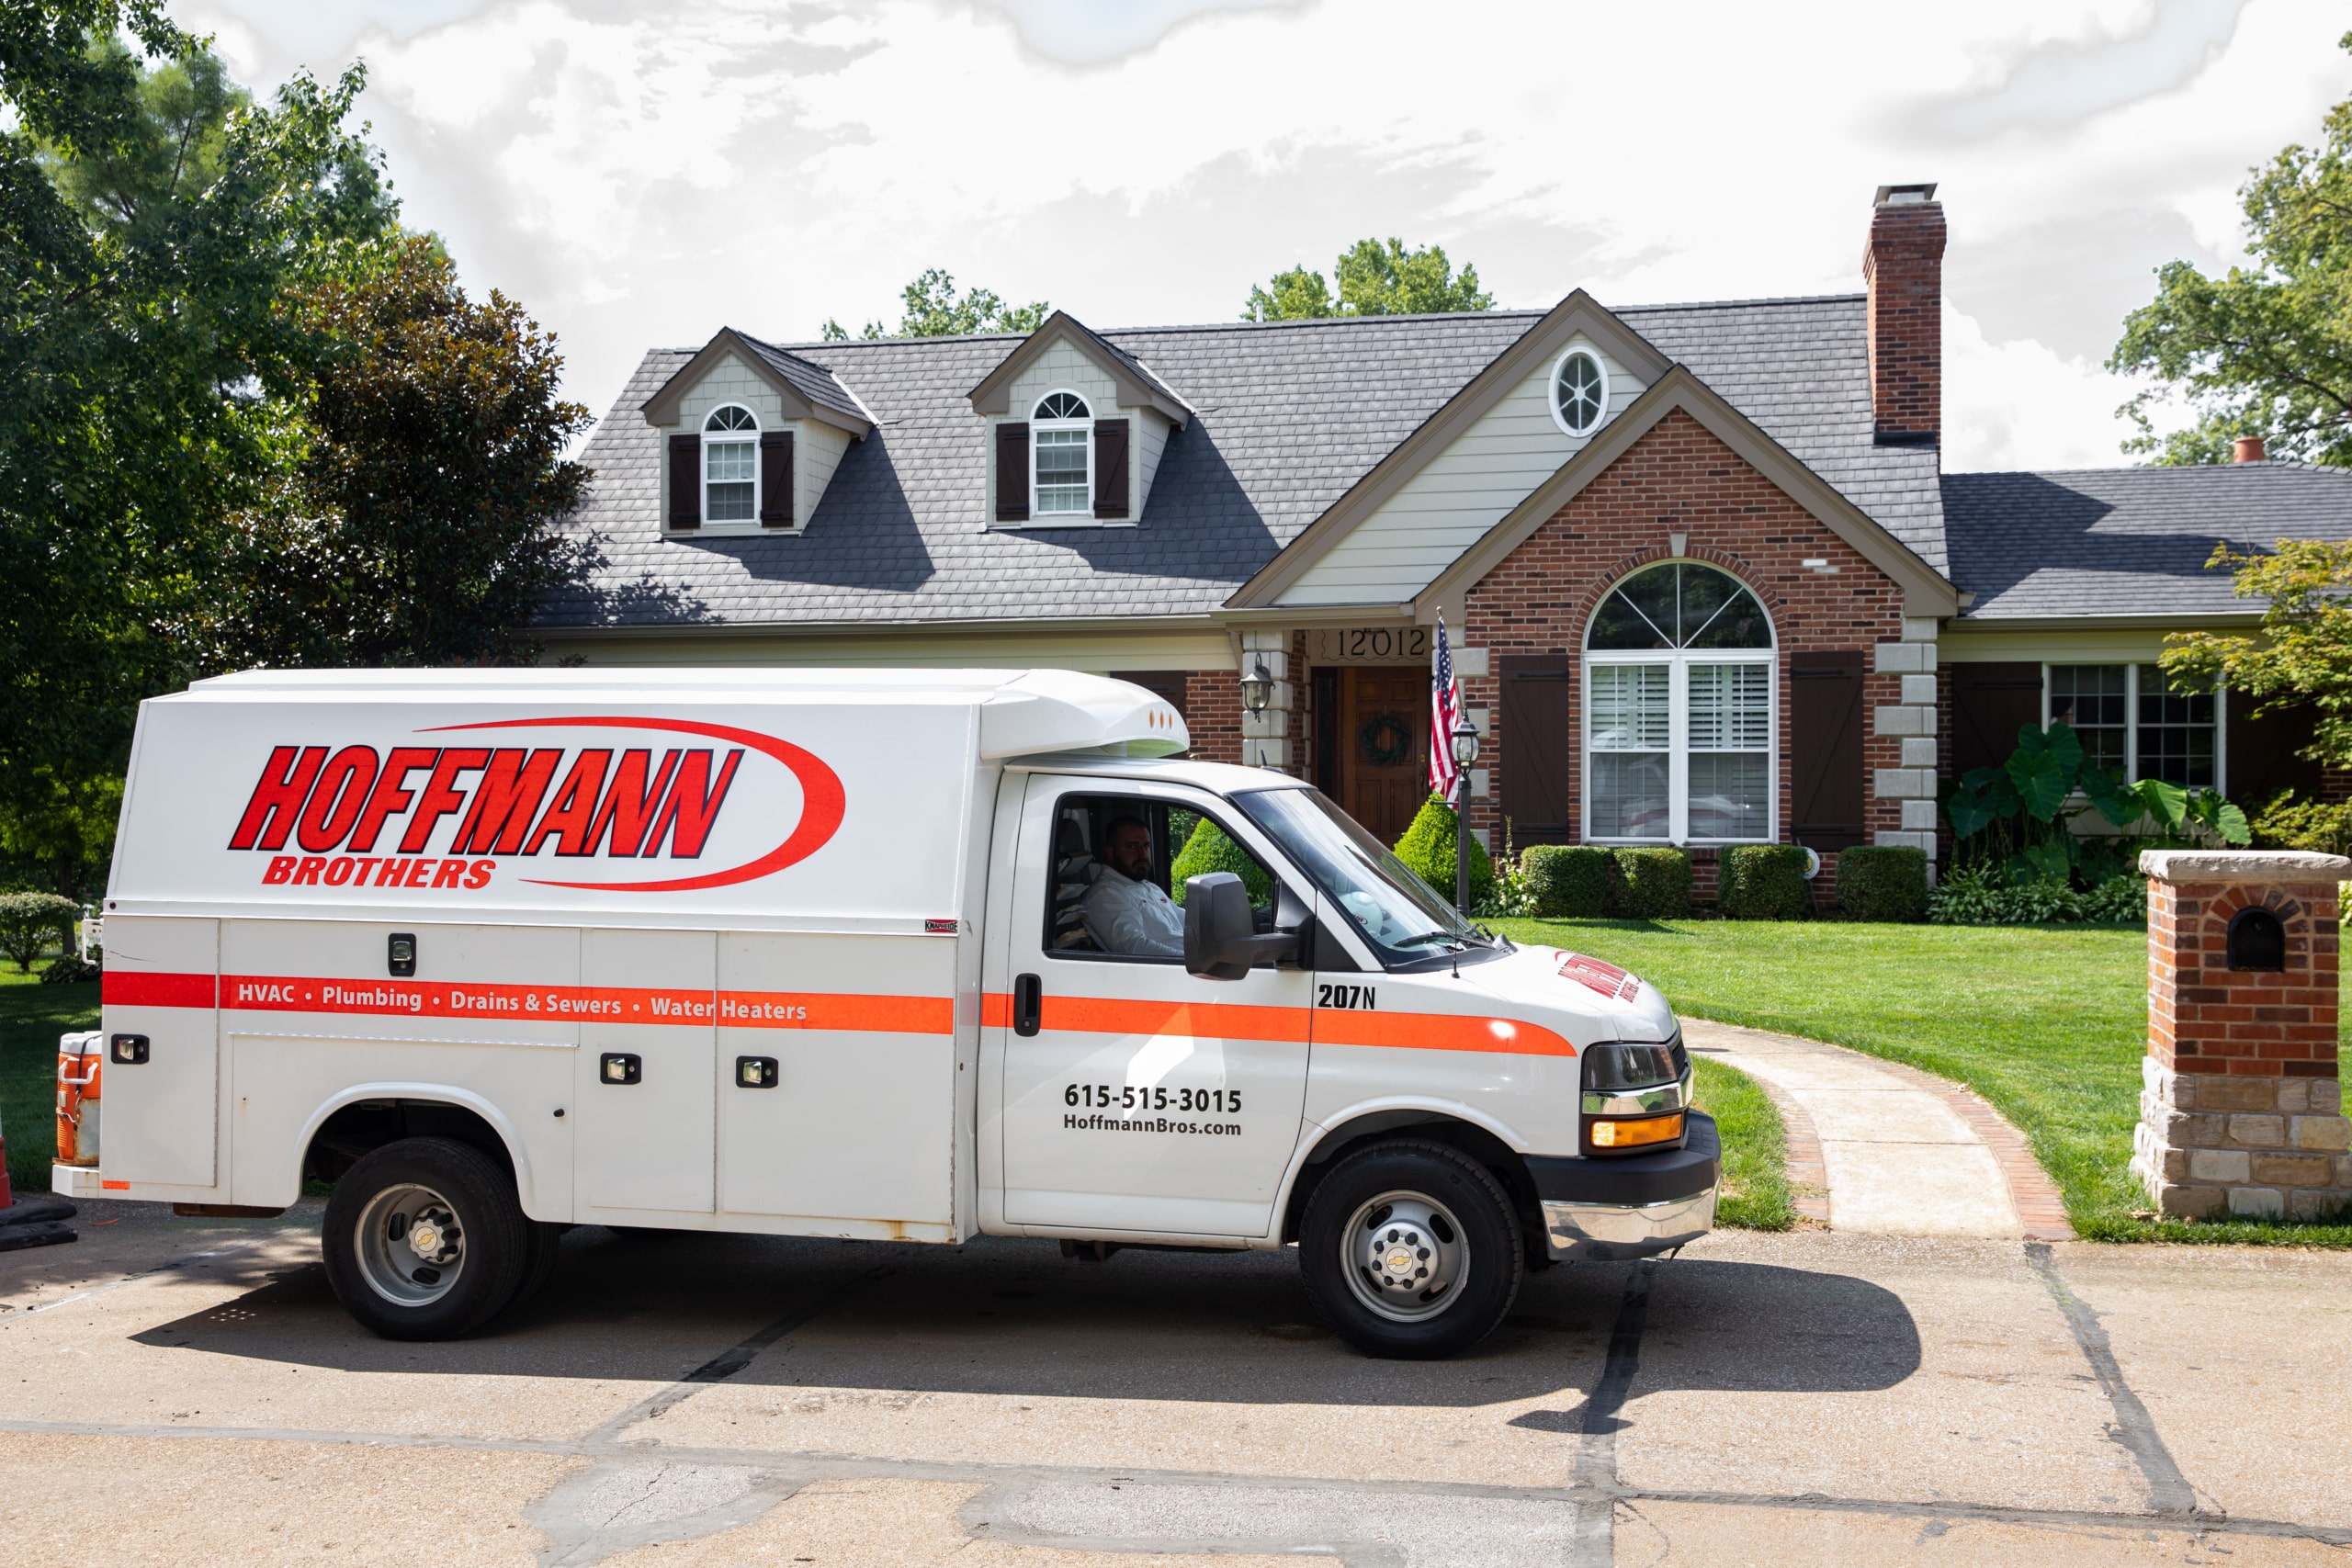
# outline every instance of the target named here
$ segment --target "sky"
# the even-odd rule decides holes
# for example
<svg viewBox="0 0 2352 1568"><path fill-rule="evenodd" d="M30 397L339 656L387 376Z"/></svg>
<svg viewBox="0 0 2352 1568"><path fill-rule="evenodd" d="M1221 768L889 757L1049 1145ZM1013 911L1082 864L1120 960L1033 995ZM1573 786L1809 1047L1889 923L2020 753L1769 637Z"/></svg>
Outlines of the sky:
<svg viewBox="0 0 2352 1568"><path fill-rule="evenodd" d="M785 343L815 337L823 321L896 322L903 284L932 265L1017 301L1049 300L1095 328L1236 319L1252 285L1295 263L1321 268L1366 234L1442 245L1509 307L1546 307L1580 286L1607 306L1860 291L1861 248L1876 186L1935 180L1946 214L1946 470L2116 465L2132 385L2103 370L2125 313L2152 297L2154 268L2179 257L2211 270L2243 261L2237 186L2288 143L2318 141L2326 107L2352 94L2352 59L2336 47L2352 12L2317 0L1972 0L1972 4L1595 5L1580 0L173 0L176 18L210 34L240 79L258 87L365 60L370 82L361 104L410 223L446 239L469 288L507 291L562 340L569 395L604 415L647 347L701 344L724 324Z"/></svg>

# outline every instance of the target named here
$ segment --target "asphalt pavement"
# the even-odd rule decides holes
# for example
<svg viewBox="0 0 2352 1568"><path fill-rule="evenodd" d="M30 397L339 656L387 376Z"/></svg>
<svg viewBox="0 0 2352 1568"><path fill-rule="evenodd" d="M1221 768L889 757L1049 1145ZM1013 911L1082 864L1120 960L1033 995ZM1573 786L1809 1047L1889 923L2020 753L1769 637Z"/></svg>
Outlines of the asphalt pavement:
<svg viewBox="0 0 2352 1568"><path fill-rule="evenodd" d="M2352 1449L2335 1404L2352 1256L2279 1249L2199 1249L1847 1234L1717 1235L1669 1260L1553 1269L1532 1276L1506 1327L1471 1356L1430 1365L1363 1359L1317 1325L1290 1256L1124 1252L1101 1264L1064 1260L1054 1243L981 1241L964 1247L571 1232L547 1296L472 1341L410 1346L372 1339L341 1314L316 1263L315 1202L276 1222L178 1221L155 1205L87 1205L80 1244L0 1257L0 1558L15 1568L90 1563L883 1564L1275 1563L1306 1553L1361 1565L1647 1564L2335 1562L2352 1544Z"/></svg>

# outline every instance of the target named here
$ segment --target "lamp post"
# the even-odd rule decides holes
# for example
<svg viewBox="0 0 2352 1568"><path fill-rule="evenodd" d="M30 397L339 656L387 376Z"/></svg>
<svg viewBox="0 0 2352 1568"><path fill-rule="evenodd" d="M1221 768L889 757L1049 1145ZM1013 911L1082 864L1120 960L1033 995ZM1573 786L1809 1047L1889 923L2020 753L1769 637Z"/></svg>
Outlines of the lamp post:
<svg viewBox="0 0 2352 1568"><path fill-rule="evenodd" d="M1268 707L1272 697L1275 682L1267 667L1263 656L1256 657L1252 670L1240 680L1243 706L1249 715L1261 715Z"/></svg>
<svg viewBox="0 0 2352 1568"><path fill-rule="evenodd" d="M1469 792L1469 770L1479 753L1478 736L1464 712L1451 737L1452 755L1457 769L1455 812L1456 816L1457 857L1455 899L1458 913L1467 921L1470 886L1469 829L1466 818Z"/></svg>

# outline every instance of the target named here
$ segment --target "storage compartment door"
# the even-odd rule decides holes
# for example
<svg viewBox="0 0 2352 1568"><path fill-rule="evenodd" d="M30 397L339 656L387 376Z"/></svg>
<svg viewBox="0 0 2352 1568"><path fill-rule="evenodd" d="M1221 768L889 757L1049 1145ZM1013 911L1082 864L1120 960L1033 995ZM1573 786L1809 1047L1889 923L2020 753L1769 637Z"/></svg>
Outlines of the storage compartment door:
<svg viewBox="0 0 2352 1568"><path fill-rule="evenodd" d="M123 1182L208 1192L222 1182L215 1155L220 1139L220 1077L217 998L218 922L209 919L117 916L107 922L102 1025L108 1042L118 1033L144 1036L147 1060L131 1065L108 1058L101 1069L101 1178L108 1187ZM141 1197L172 1195L141 1191Z"/></svg>
<svg viewBox="0 0 2352 1568"><path fill-rule="evenodd" d="M719 938L719 1207L729 1213L792 1217L805 1234L952 1239L956 1058L954 1032L955 938L724 932ZM740 1063L775 1064L774 1086L746 1084Z"/></svg>
<svg viewBox="0 0 2352 1568"><path fill-rule="evenodd" d="M582 1219L615 1211L708 1213L714 1198L715 937L709 932L590 930L582 937L583 991L617 1010L582 1022L576 1080L575 1189Z"/></svg>

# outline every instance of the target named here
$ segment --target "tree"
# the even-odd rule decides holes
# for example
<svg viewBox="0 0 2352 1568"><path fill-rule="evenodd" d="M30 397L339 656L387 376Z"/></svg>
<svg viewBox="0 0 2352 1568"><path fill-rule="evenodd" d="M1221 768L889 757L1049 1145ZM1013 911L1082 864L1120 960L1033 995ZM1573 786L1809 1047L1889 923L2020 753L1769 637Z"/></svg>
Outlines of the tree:
<svg viewBox="0 0 2352 1568"><path fill-rule="evenodd" d="M1244 320L1266 321L1347 316L1485 310L1492 308L1493 297L1481 289L1475 266L1465 264L1457 276L1442 246L1408 250L1399 238L1359 240L1335 263L1336 294L1321 275L1298 265L1274 276L1268 286L1252 287L1243 315Z"/></svg>
<svg viewBox="0 0 2352 1568"><path fill-rule="evenodd" d="M2233 591L2240 598L2267 600L2259 637L2198 632L2170 634L2160 660L2174 685L2207 690L2217 682L2228 685L2233 705L2256 716L2308 702L2318 712L2312 742L2300 754L2334 768L2352 767L2352 544L2281 539L2271 554L2242 555L2218 546L2208 565L2234 568Z"/></svg>
<svg viewBox="0 0 2352 1568"><path fill-rule="evenodd" d="M291 298L286 310L305 333L329 346L286 390L288 464L265 500L236 517L222 573L223 589L185 629L204 667L526 663L539 651L528 626L544 593L580 576L582 548L557 527L578 502L590 472L562 452L591 419L587 409L557 397L562 362L554 339L500 292L470 301L436 242L412 235L377 248L347 274L328 277Z"/></svg>
<svg viewBox="0 0 2352 1568"><path fill-rule="evenodd" d="M2352 467L2352 99L2329 110L2320 148L2289 146L2239 190L2251 265L2210 278L2188 262L2175 259L2159 269L2156 298L2129 316L2109 368L2155 379L2122 408L2141 431L2124 447L2166 464L2227 462L2236 435L2265 436L2270 455ZM2189 428L2159 438L2146 412L2154 400L2184 394L2199 414ZM2339 45L2352 51L2352 32Z"/></svg>
<svg viewBox="0 0 2352 1568"><path fill-rule="evenodd" d="M14 0L0 11L0 102L15 114L0 145L0 818L17 852L54 856L78 833L56 802L82 801L121 764L137 699L177 684L187 663L161 627L204 592L226 516L261 492L277 460L265 388L313 346L276 306L287 290L331 271L345 248L382 230L392 211L366 144L342 128L365 78L356 68L330 89L300 73L264 108L233 91L198 42L169 23L154 0Z"/></svg>
<svg viewBox="0 0 2352 1568"><path fill-rule="evenodd" d="M929 337L998 333L1027 333L1035 331L1052 311L1045 300L1017 307L1009 306L993 291L975 287L959 299L952 275L935 266L926 270L903 288L902 320L896 332L887 331L880 321L868 321L860 336L873 341L888 337ZM844 341L849 334L835 319L827 319L820 334L827 341Z"/></svg>

